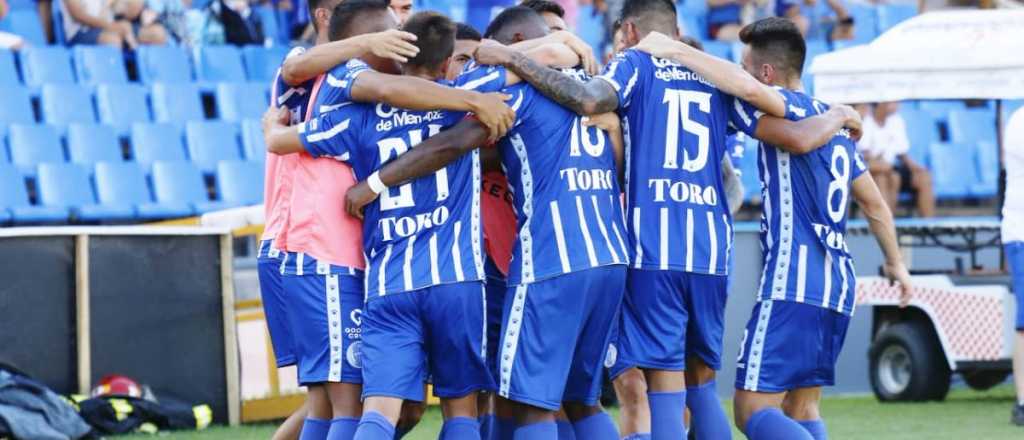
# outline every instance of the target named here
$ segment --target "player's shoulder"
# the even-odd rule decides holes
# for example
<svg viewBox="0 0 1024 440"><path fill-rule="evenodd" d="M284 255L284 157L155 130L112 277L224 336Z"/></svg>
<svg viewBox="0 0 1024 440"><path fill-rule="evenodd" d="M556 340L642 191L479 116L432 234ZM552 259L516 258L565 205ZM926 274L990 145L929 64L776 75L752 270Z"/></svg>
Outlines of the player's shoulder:
<svg viewBox="0 0 1024 440"><path fill-rule="evenodd" d="M774 87L782 96L786 104L786 111L788 119L794 120L798 120L826 112L829 108L828 104L813 97L802 91L786 89L781 87Z"/></svg>

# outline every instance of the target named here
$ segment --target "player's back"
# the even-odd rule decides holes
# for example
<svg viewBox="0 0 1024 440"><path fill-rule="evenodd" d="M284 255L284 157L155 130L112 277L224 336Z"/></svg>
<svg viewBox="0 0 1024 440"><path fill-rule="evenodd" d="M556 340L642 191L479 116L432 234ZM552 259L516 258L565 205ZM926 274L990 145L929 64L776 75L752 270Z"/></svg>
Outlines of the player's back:
<svg viewBox="0 0 1024 440"><path fill-rule="evenodd" d="M762 143L758 151L763 203L761 236L765 265L760 292L760 299L787 300L817 305L849 314L853 310L854 280L853 262L845 241L848 203L852 181L867 170L848 131L843 128L825 145L809 153L796 155ZM829 106L803 93L783 90L787 103L787 119L798 120L825 112Z"/></svg>

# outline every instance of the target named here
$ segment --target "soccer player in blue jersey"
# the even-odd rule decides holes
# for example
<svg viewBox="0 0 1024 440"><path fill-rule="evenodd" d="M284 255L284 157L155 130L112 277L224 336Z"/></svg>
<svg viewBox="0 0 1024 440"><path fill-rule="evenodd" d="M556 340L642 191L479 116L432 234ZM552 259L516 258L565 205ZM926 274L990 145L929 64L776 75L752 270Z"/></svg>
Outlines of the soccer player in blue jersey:
<svg viewBox="0 0 1024 440"><path fill-rule="evenodd" d="M699 438L729 438L731 429L714 391L714 372L720 365L728 257L731 244L731 217L724 202L721 169L728 124L764 139L777 140L784 144L804 144L810 139L827 139L840 125L829 127L835 120L812 119L813 130L803 133L793 124L778 118L764 123L740 111L733 95L755 104L768 115L785 116L785 103L780 92L761 84L733 64L699 52L700 65L689 69L635 50L626 50L609 64L605 76L583 83L520 57L500 53L483 56L483 48L476 53L480 62L500 63L560 103L584 115L619 110L627 137L627 223L631 262L618 345L619 371L611 371L616 377L624 367L637 366L644 370L654 439L675 439L684 436L683 406L689 406ZM654 33L677 35L675 6L668 0L629 0L623 7L621 33L626 47L636 45L644 36ZM712 86L704 77L711 75L727 78L719 87Z"/></svg>

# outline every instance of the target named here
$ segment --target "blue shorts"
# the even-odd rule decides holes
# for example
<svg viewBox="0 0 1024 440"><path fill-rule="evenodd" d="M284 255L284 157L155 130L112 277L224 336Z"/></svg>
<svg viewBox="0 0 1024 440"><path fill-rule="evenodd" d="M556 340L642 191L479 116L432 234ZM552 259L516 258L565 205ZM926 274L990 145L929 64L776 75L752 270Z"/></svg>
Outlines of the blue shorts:
<svg viewBox="0 0 1024 440"><path fill-rule="evenodd" d="M759 302L755 305L743 337L737 362L736 380L735 387L743 390L767 393L779 393L795 389L833 385L835 364L842 348L851 317L835 311L804 303L768 300Z"/></svg>
<svg viewBox="0 0 1024 440"><path fill-rule="evenodd" d="M280 269L283 253L273 247L273 240L262 240L260 244L257 260L258 277L263 308L277 367L280 368L295 364L294 344L286 307L286 302L282 285Z"/></svg>
<svg viewBox="0 0 1024 440"><path fill-rule="evenodd" d="M364 285L362 275L354 275L325 272L320 274L314 272L306 275L285 275L281 278L285 293L288 298L288 314L294 339L299 383L305 385L327 382L362 384L361 330L360 326L364 297Z"/></svg>
<svg viewBox="0 0 1024 440"><path fill-rule="evenodd" d="M489 257L485 261L486 283L486 340L487 356L486 361L493 378L497 379L497 356L501 331L502 316L506 289L506 279Z"/></svg>
<svg viewBox="0 0 1024 440"><path fill-rule="evenodd" d="M94 45L98 43L99 38L103 31L102 29L90 27L81 27L68 41L68 46L79 45ZM63 25L59 23L56 25Z"/></svg>
<svg viewBox="0 0 1024 440"><path fill-rule="evenodd" d="M675 271L631 269L628 272L626 293L624 298L618 343L618 361L609 372L613 378L629 367L634 366L647 369L685 371L687 357L697 356L710 367L717 370L721 365L721 356L728 277Z"/></svg>
<svg viewBox="0 0 1024 440"><path fill-rule="evenodd" d="M1012 290L1015 295L1017 308L1016 313L1016 330L1020 331L1024 331L1024 242L1020 241L1015 241L1004 244L1007 264L1011 273L1012 283Z"/></svg>
<svg viewBox="0 0 1024 440"><path fill-rule="evenodd" d="M605 266L562 275L528 284L509 286L505 298L499 366L499 395L511 400L549 410L558 410L562 401L579 402L589 405L597 404L600 395L604 364L612 330L612 325L621 303L625 280L625 266Z"/></svg>
<svg viewBox="0 0 1024 440"><path fill-rule="evenodd" d="M424 401L424 386L429 374L434 388L434 395L440 398L458 398L473 392L494 389L493 379L486 365L484 316L486 307L484 287L482 282L465 282L435 286L417 290L372 298L367 302L363 322L364 382L363 397L385 396L417 401Z"/></svg>

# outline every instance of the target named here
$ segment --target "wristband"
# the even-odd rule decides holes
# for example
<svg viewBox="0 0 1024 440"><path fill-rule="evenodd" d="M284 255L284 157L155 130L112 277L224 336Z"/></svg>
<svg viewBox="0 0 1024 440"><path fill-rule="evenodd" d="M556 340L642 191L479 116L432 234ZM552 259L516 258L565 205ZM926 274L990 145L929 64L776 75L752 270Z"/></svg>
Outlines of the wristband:
<svg viewBox="0 0 1024 440"><path fill-rule="evenodd" d="M379 176L379 171L376 171L367 178L367 183L371 190L375 194L379 194L384 191L388 188L381 180Z"/></svg>

